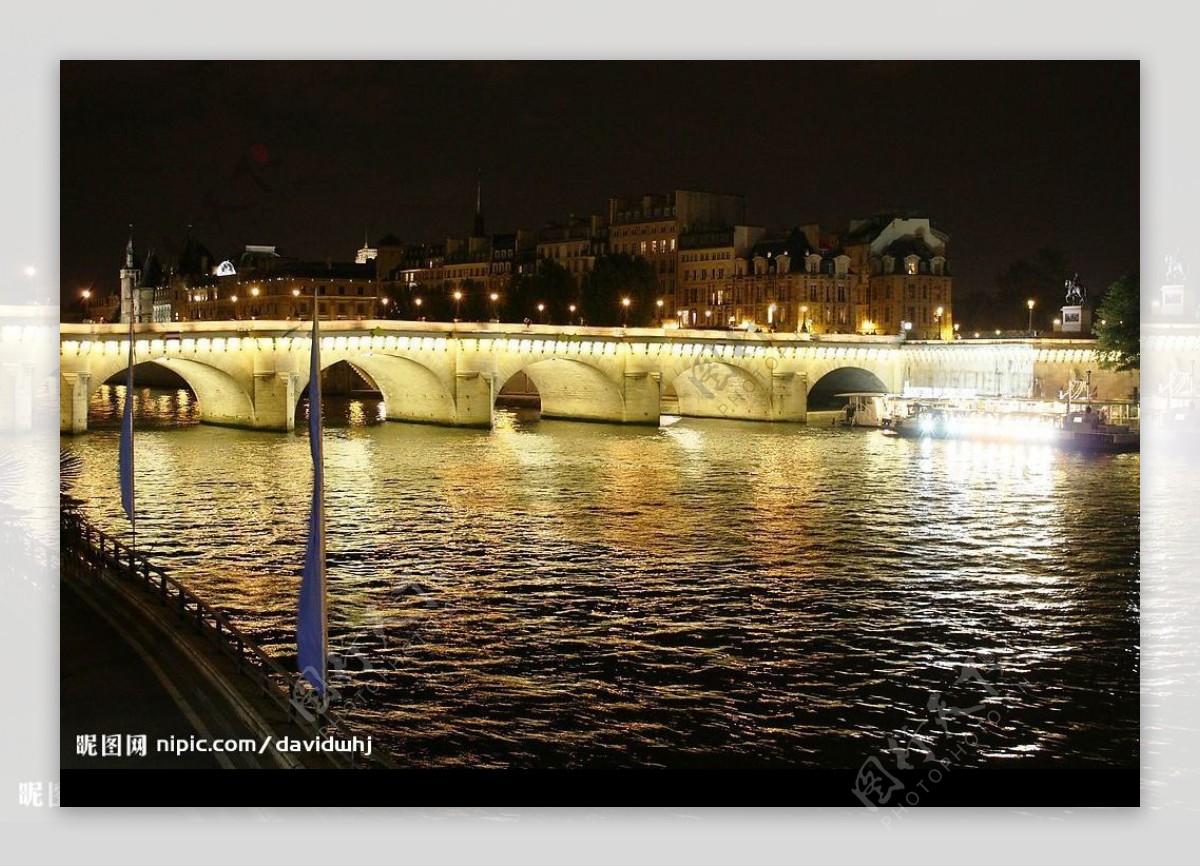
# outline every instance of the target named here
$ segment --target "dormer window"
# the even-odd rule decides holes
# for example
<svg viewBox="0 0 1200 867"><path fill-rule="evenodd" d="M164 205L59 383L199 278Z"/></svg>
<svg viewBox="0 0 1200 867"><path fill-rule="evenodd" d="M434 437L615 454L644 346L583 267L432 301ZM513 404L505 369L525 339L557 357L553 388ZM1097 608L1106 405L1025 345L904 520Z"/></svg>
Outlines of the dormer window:
<svg viewBox="0 0 1200 867"><path fill-rule="evenodd" d="M906 256L905 263L906 273L909 275L916 275L918 272L918 257L914 255Z"/></svg>

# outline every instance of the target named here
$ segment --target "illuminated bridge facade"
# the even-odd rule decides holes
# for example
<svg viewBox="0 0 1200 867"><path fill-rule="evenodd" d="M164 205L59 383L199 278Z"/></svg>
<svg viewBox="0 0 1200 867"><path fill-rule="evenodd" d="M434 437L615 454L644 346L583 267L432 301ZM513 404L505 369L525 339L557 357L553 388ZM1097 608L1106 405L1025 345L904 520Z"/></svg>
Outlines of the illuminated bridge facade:
<svg viewBox="0 0 1200 867"><path fill-rule="evenodd" d="M456 426L490 426L497 395L511 378L523 372L538 390L543 416L631 424L658 424L664 398L673 399L680 415L776 422L806 422L810 406L827 406L838 392L914 388L958 390L1017 397L1052 396L1089 370L1102 398L1126 398L1137 384L1137 375L1101 372L1092 342L1075 340L917 342L882 336L781 334L710 331L379 321L340 321L321 324L323 367L345 361L381 392L388 419ZM140 324L135 335L135 364L158 364L181 376L195 392L203 422L285 432L294 428L297 406L308 383L311 336L309 323L271 321ZM63 325L60 329L60 426L63 431L85 432L90 398L105 382L128 368L128 325Z"/></svg>

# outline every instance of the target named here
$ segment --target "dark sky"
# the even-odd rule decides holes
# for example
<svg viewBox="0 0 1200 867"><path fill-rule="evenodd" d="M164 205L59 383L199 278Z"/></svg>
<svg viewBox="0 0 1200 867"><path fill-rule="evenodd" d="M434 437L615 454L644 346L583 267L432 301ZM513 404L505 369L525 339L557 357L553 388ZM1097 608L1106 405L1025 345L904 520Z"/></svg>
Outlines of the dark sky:
<svg viewBox="0 0 1200 867"><path fill-rule="evenodd" d="M102 295L115 290L129 223L141 244L175 255L188 227L219 257L231 256L245 243L273 244L300 258L350 260L367 230L373 242L388 231L411 243L467 234L472 222L477 167L483 173L483 208L489 232L535 227L571 213L606 213L608 197L682 188L745 193L750 223L779 228L815 220L835 230L849 218L897 207L922 208L949 234L956 295L989 288L1002 267L1044 245L1063 250L1095 291L1139 263L1139 68L1137 62L219 62L64 62L61 69L61 248L64 303L90 284Z"/></svg>

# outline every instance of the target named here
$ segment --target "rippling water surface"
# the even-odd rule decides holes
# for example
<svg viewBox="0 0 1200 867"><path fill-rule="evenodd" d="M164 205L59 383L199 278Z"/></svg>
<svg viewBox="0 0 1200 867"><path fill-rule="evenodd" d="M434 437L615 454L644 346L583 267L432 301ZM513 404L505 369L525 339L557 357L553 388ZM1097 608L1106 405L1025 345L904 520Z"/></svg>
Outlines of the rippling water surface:
<svg viewBox="0 0 1200 867"><path fill-rule="evenodd" d="M890 440L875 431L685 419L650 428L538 420L536 410L499 411L491 432L381 422L377 401L340 400L325 407L331 642L358 670L339 676L349 715L409 763L444 766L859 766L868 755L890 758L888 738L911 749L910 763L954 749L958 765L1137 765L1139 455L1087 457L1036 447ZM292 634L311 475L306 429L283 435L199 426L189 393L140 388L138 437L139 545L280 656L294 653ZM75 492L102 527L125 530L116 480L117 418L122 388L103 387L93 400L91 433L62 439L86 467ZM976 676L964 666L974 658L989 665Z"/></svg>

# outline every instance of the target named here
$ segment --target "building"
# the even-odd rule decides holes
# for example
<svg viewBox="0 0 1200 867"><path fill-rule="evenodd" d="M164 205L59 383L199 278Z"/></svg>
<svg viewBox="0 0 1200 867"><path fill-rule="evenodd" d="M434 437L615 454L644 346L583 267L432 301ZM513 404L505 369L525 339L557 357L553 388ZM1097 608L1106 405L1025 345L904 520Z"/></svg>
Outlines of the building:
<svg viewBox="0 0 1200 867"><path fill-rule="evenodd" d="M745 224L745 196L682 190L676 190L665 194L648 194L638 198L611 198L609 204L609 251L643 257L649 261L655 270L665 310L681 310L677 293L677 275L679 238L683 235L695 232L728 228Z"/></svg>
<svg viewBox="0 0 1200 867"><path fill-rule="evenodd" d="M580 218L572 214L565 223L548 222L537 232L536 259L553 261L570 273L577 287L582 286L586 274L594 270L597 258L606 254L607 244L607 220L601 215L592 215L586 218Z"/></svg>
<svg viewBox="0 0 1200 867"><path fill-rule="evenodd" d="M281 255L274 246L253 245L245 247L235 266L231 258L215 264L213 254L189 235L180 256L168 270L161 266L153 249L140 269L133 265L135 255L132 238L127 246L125 267L121 269L120 318L125 322L131 314L140 322L174 322L252 319L310 319L313 299L317 298L319 315L324 319L376 319L380 310L375 263L303 263Z"/></svg>
<svg viewBox="0 0 1200 867"><path fill-rule="evenodd" d="M681 303L677 310L681 327L754 327L815 333L903 334L916 339L951 339L954 335L951 278L946 257L947 236L922 216L889 214L853 222L843 235L823 235L815 224L799 226L787 233L767 234L751 227L739 227L731 232L693 233L681 238L680 263Z"/></svg>
<svg viewBox="0 0 1200 867"><path fill-rule="evenodd" d="M671 308L680 327L695 327L709 325L726 325L730 319L737 319L732 310L726 310L732 303L736 261L747 259L754 246L765 236L765 228L750 226L735 226L731 228L692 231L681 235L678 240L675 305Z"/></svg>
<svg viewBox="0 0 1200 867"><path fill-rule="evenodd" d="M853 270L868 277L858 313L858 329L876 333L905 334L917 339L952 339L955 335L952 300L952 280L946 255L949 236L933 225L927 216L909 213L880 215L869 219L852 221L844 242Z"/></svg>

